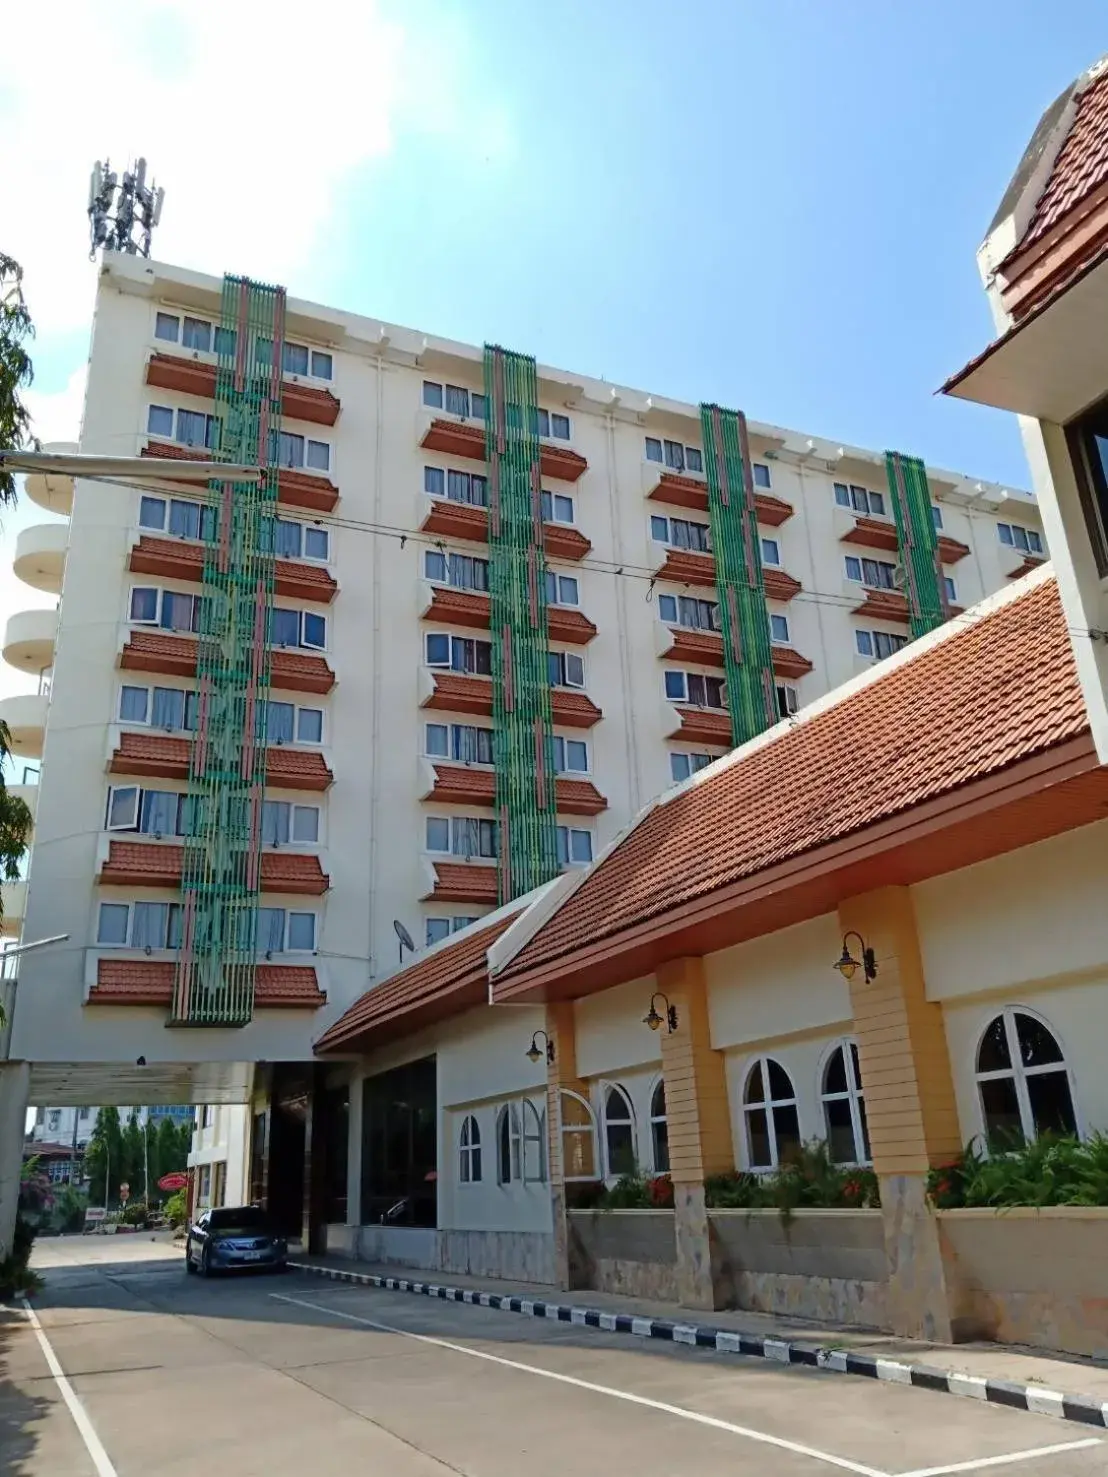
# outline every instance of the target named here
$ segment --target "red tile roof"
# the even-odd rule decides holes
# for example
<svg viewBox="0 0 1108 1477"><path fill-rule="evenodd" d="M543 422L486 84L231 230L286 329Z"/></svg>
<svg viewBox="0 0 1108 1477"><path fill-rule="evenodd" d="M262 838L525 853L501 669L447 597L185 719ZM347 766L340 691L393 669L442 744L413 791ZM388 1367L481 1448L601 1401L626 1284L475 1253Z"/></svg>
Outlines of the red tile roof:
<svg viewBox="0 0 1108 1477"><path fill-rule="evenodd" d="M458 764L435 764L435 783L429 799L443 803L467 804L489 807L495 804L495 772L490 768L485 769ZM556 801L559 814L596 815L606 810L608 803L591 782L559 776L556 780Z"/></svg>
<svg viewBox="0 0 1108 1477"><path fill-rule="evenodd" d="M142 1005L167 1006L171 1004L175 965L170 961L102 959L97 964L97 980L89 991L88 1005L137 1006ZM317 1008L326 1002L326 994L319 988L315 967L267 964L261 964L256 967L254 1003L257 1008Z"/></svg>
<svg viewBox="0 0 1108 1477"><path fill-rule="evenodd" d="M102 866L99 879L102 885L176 887L180 885L183 860L183 846L153 841L126 841L111 839L109 849L109 856ZM281 850L262 852L261 891L321 895L328 890L329 882L316 855Z"/></svg>
<svg viewBox="0 0 1108 1477"><path fill-rule="evenodd" d="M120 734L120 744L112 754L110 772L136 776L155 776L178 779L188 778L190 764L191 740L170 735L128 731ZM266 776L269 787L317 791L328 789L334 777L320 753L283 746L272 746L266 752Z"/></svg>
<svg viewBox="0 0 1108 1477"><path fill-rule="evenodd" d="M331 511L338 501L338 488L326 477L286 468L280 470L278 482L278 500L280 504L320 511ZM175 443L152 441L140 450L143 457L173 460L205 460L208 454ZM168 471L166 477L172 477Z"/></svg>
<svg viewBox="0 0 1108 1477"><path fill-rule="evenodd" d="M433 693L422 705L427 708L491 717L493 710L492 682L488 678L447 672L435 671ZM552 693L553 723L563 726L588 729L603 717L602 712L584 693L556 687Z"/></svg>
<svg viewBox="0 0 1108 1477"><path fill-rule="evenodd" d="M486 462L485 432L483 425L476 422L469 423L435 417L420 443L423 448L462 458ZM544 477L551 477L565 481L577 481L588 467L584 457L568 448L554 446L544 442L541 447L541 472Z"/></svg>
<svg viewBox="0 0 1108 1477"><path fill-rule="evenodd" d="M144 534L130 551L129 568L134 572L146 573L195 582L202 582L206 552L204 544L187 540L160 538ZM275 562L275 588L278 594L319 603L331 603L337 591L337 584L326 568L307 562L277 558Z"/></svg>
<svg viewBox="0 0 1108 1477"><path fill-rule="evenodd" d="M130 670L139 670L190 677L197 674L198 642L189 637L136 628L131 631L120 657L120 667ZM283 649L272 652L271 664L271 686L276 689L320 693L330 692L336 678L324 657Z"/></svg>
<svg viewBox="0 0 1108 1477"><path fill-rule="evenodd" d="M676 710L681 720L679 728L666 736L675 741L704 744L729 750L733 743L732 721L728 712L716 710L677 706Z"/></svg>
<svg viewBox="0 0 1108 1477"><path fill-rule="evenodd" d="M210 399L214 397L216 389L216 365L210 362L189 359L169 353L155 352L147 363L146 381L150 385ZM336 423L340 408L340 401L328 390L298 383L286 377L282 383L282 412L284 418L293 418L330 426Z"/></svg>
<svg viewBox="0 0 1108 1477"><path fill-rule="evenodd" d="M942 635L806 721L803 717L649 810L620 844L598 862L498 978L498 987L511 994L512 980L716 891L795 859L1087 734L1088 722L1055 583L1041 577L1031 587L968 625L944 627Z"/></svg>
<svg viewBox="0 0 1108 1477"><path fill-rule="evenodd" d="M432 591L431 603L422 618L469 628L487 630L490 625L490 597L486 594L435 586ZM597 635L597 627L579 610L560 606L550 606L548 610L548 632L551 639L568 644L585 645Z"/></svg>
<svg viewBox="0 0 1108 1477"><path fill-rule="evenodd" d="M1054 162L1049 178L1019 247L1021 251L1045 234L1108 180L1108 66L1085 87L1077 101L1075 115L1067 136Z"/></svg>
<svg viewBox="0 0 1108 1477"><path fill-rule="evenodd" d="M487 950L518 916L519 909L482 928L475 928L365 992L315 1043L316 1054L365 1049L389 1037L487 1002Z"/></svg>
<svg viewBox="0 0 1108 1477"><path fill-rule="evenodd" d="M494 863L436 862L434 868L436 880L432 890L424 899L439 902L467 902L496 905L498 898L498 869Z"/></svg>

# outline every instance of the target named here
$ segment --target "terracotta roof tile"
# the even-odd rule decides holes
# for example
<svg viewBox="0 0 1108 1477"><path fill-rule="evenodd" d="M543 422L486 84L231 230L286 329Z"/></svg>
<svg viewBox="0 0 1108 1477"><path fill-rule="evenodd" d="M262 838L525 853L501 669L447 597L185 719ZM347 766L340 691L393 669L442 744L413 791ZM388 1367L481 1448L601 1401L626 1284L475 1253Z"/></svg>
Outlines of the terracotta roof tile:
<svg viewBox="0 0 1108 1477"><path fill-rule="evenodd" d="M205 547L203 543L180 539L159 538L143 534L131 550L129 564L130 570L195 582L202 581L205 561ZM326 568L305 561L277 559L275 563L275 587L278 594L323 603L331 603L337 591L337 583Z"/></svg>
<svg viewBox="0 0 1108 1477"><path fill-rule="evenodd" d="M427 708L491 717L493 710L492 682L489 678L436 670L432 694L422 704ZM556 687L552 692L553 723L563 726L586 729L595 725L604 715L585 693Z"/></svg>
<svg viewBox="0 0 1108 1477"><path fill-rule="evenodd" d="M435 417L421 440L421 447L463 458L486 462L485 432L482 424ZM554 446L544 442L541 447L541 475L576 482L587 468L587 460L578 453L566 447Z"/></svg>
<svg viewBox="0 0 1108 1477"><path fill-rule="evenodd" d="M683 475L666 470L660 477L658 482L647 496L652 500L692 509L706 514L709 509L707 485L703 479ZM768 526L778 526L792 516L795 510L790 503L769 493L755 491L755 506L758 522Z"/></svg>
<svg viewBox="0 0 1108 1477"><path fill-rule="evenodd" d="M124 841L113 838L110 843L109 854L100 871L101 885L179 887L183 861L183 846L152 841ZM263 891L323 895L330 883L316 855L282 850L262 852L261 878Z"/></svg>
<svg viewBox="0 0 1108 1477"><path fill-rule="evenodd" d="M163 352L154 352L147 363L146 382L150 385L211 399L215 396L217 365L208 361L194 360ZM282 417L304 420L329 426L336 424L341 403L329 390L305 385L284 377L282 384Z"/></svg>
<svg viewBox="0 0 1108 1477"><path fill-rule="evenodd" d="M110 772L138 776L150 775L185 780L190 772L191 740L167 734L126 731L120 734L120 743L112 755ZM302 750L286 746L272 746L266 751L266 783L272 787L319 791L326 790L333 781L333 775L319 752Z"/></svg>
<svg viewBox="0 0 1108 1477"><path fill-rule="evenodd" d="M278 484L278 500L280 504L320 511L332 511L338 500L338 488L326 477L289 469L280 469ZM168 460L204 460L208 453L196 451L175 443L151 441L140 451L140 456ZM166 472L166 479L173 475Z"/></svg>
<svg viewBox="0 0 1108 1477"><path fill-rule="evenodd" d="M659 803L596 865L498 978L505 984L536 966L550 963L584 946L920 805L1086 733L1088 722L1054 580L1045 579L967 626L949 628L912 656L811 718L783 726L771 739ZM856 763L860 745L867 762Z"/></svg>
<svg viewBox="0 0 1108 1477"><path fill-rule="evenodd" d="M681 720L679 728L667 736L675 741L705 744L726 749L731 748L733 743L732 719L727 711L678 706L676 710Z"/></svg>
<svg viewBox="0 0 1108 1477"><path fill-rule="evenodd" d="M492 807L495 802L495 774L493 769L472 767L461 764L435 764L435 783L429 799L443 803L465 804ZM559 814L586 815L599 814L607 808L608 803L591 782L559 776L556 780L556 803Z"/></svg>
<svg viewBox="0 0 1108 1477"><path fill-rule="evenodd" d="M373 1044L362 1040L368 1035L381 1033L390 1024L403 1020L409 1030L416 1024L410 1019L418 1013L426 1018L436 1014L439 1019L487 999L487 950L518 916L518 909L483 928L475 928L417 961L363 994L317 1041L313 1050L320 1054Z"/></svg>
<svg viewBox="0 0 1108 1477"><path fill-rule="evenodd" d="M1019 247L1024 249L1045 234L1108 179L1108 66L1086 86L1078 99L1075 115L1068 134L1055 160L1048 180Z"/></svg>
<svg viewBox="0 0 1108 1477"><path fill-rule="evenodd" d="M89 994L87 1005L148 1005L168 1007L171 1003L175 966L171 961L102 959L97 963L97 979ZM326 1003L326 994L319 988L315 967L259 964L255 973L255 1006L261 1008L316 1008Z"/></svg>
<svg viewBox="0 0 1108 1477"><path fill-rule="evenodd" d="M445 862L434 862L435 885L425 899L440 902L469 902L495 905L498 900L498 870L495 864L487 863Z"/></svg>
<svg viewBox="0 0 1108 1477"><path fill-rule="evenodd" d="M149 671L182 676L196 676L199 643L188 637L134 627L120 656L120 666L125 669ZM335 677L326 660L320 656L282 649L272 652L271 669L271 687L282 690L327 693L334 685Z"/></svg>

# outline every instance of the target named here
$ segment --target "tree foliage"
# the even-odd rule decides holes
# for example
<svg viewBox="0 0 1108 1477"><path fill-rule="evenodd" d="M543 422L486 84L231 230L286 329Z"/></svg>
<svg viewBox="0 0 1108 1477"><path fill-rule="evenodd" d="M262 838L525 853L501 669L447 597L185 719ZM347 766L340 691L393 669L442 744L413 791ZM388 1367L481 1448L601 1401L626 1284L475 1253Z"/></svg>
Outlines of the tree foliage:
<svg viewBox="0 0 1108 1477"><path fill-rule="evenodd" d="M34 327L21 291L22 269L16 261L0 251L0 450L19 450L39 445L31 433L31 416L19 392L32 384L34 368L26 345L34 335ZM13 504L15 500L14 475L0 467L0 504Z"/></svg>
<svg viewBox="0 0 1108 1477"><path fill-rule="evenodd" d="M121 1123L118 1108L109 1107L100 1109L85 1152L85 1172L90 1181L89 1192L91 1204L118 1205L120 1183L128 1183L130 1202L144 1201L146 1192L146 1169L148 1163L151 1202L161 1198L156 1184L164 1174L185 1169L192 1138L192 1120L179 1122L171 1117L154 1117L145 1133L133 1111L125 1125Z"/></svg>

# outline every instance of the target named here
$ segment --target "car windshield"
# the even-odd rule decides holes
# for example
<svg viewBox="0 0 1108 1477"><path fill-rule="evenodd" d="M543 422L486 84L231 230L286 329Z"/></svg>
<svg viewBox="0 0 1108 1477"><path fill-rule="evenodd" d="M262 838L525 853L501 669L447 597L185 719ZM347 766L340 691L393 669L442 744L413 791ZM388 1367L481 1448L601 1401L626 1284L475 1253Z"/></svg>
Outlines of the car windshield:
<svg viewBox="0 0 1108 1477"><path fill-rule="evenodd" d="M211 1212L209 1222L209 1230L214 1233L229 1235L249 1233L254 1234L268 1234L271 1230L271 1226L264 1211L258 1207L216 1209Z"/></svg>

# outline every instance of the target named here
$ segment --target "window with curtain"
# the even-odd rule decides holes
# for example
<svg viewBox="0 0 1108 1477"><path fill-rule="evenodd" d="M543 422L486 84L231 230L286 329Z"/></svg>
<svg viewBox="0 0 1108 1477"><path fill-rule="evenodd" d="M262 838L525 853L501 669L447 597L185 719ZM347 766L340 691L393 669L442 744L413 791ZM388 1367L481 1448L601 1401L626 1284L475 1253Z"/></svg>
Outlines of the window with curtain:
<svg viewBox="0 0 1108 1477"><path fill-rule="evenodd" d="M124 685L121 690L119 710L119 718L121 722L146 723L149 706L149 693L147 688Z"/></svg>
<svg viewBox="0 0 1108 1477"><path fill-rule="evenodd" d="M263 801L262 813L261 839L263 846L286 845L290 840L291 808L290 802L278 801Z"/></svg>
<svg viewBox="0 0 1108 1477"><path fill-rule="evenodd" d="M266 742L270 744L293 742L295 733L295 706L291 703L268 701L264 706L264 731Z"/></svg>
<svg viewBox="0 0 1108 1477"><path fill-rule="evenodd" d="M286 917L285 910L281 908L258 908L257 913L256 948L260 954L284 952Z"/></svg>
<svg viewBox="0 0 1108 1477"><path fill-rule="evenodd" d="M832 1162L847 1164L869 1163L871 1158L858 1051L856 1043L846 1042L837 1046L828 1058L823 1072L822 1097L826 1139Z"/></svg>
<svg viewBox="0 0 1108 1477"><path fill-rule="evenodd" d="M670 1168L668 1137L668 1125L664 1081L660 1079L652 1092L650 1106L650 1118L653 1170L659 1174L668 1172Z"/></svg>
<svg viewBox="0 0 1108 1477"><path fill-rule="evenodd" d="M634 1174L636 1167L636 1151L633 1113L629 1097L621 1087L612 1084L604 1090L603 1103L603 1121L606 1162L606 1172L609 1177Z"/></svg>
<svg viewBox="0 0 1108 1477"><path fill-rule="evenodd" d="M774 1058L760 1057L754 1062L747 1076L743 1094L743 1111L747 1142L748 1164L751 1169L776 1169L793 1152L799 1148L801 1141L795 1089L787 1072Z"/></svg>
<svg viewBox="0 0 1108 1477"><path fill-rule="evenodd" d="M480 1129L476 1118L472 1115L466 1115L462 1121L459 1139L459 1178L461 1183L479 1183L482 1178Z"/></svg>
<svg viewBox="0 0 1108 1477"><path fill-rule="evenodd" d="M298 523L278 518L275 522L274 551L277 557L292 558L300 558L302 548L302 529Z"/></svg>
<svg viewBox="0 0 1108 1477"><path fill-rule="evenodd" d="M181 795L175 792L167 792L152 790L143 790L140 809L138 830L146 834L174 835L178 833L178 824L181 808Z"/></svg>
<svg viewBox="0 0 1108 1477"><path fill-rule="evenodd" d="M977 1052L976 1075L987 1141L993 1150L1007 1150L1046 1134L1070 1135L1078 1132L1069 1071L1060 1045L1047 1023L1028 1011L1008 1006L987 1025Z"/></svg>
<svg viewBox="0 0 1108 1477"><path fill-rule="evenodd" d="M168 729L181 729L186 727L186 695L182 689L153 688L150 722L152 726Z"/></svg>
<svg viewBox="0 0 1108 1477"><path fill-rule="evenodd" d="M168 905L161 903L138 902L133 905L132 938L132 947L158 949L164 948L166 943L168 918Z"/></svg>

